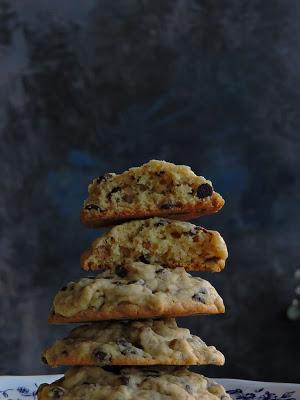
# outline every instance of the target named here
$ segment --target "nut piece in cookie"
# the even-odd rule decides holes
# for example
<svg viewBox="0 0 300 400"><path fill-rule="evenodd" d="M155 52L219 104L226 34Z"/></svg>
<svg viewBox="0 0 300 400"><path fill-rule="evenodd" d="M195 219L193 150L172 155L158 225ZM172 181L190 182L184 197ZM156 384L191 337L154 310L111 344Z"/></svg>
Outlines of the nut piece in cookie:
<svg viewBox="0 0 300 400"><path fill-rule="evenodd" d="M95 178L88 188L88 197L85 201L81 214L81 222L90 227L96 227L112 225L129 220L157 216L173 218L179 220L188 220L203 215L217 212L224 204L223 198L213 190L212 183L201 176L197 176L188 166L180 165L158 160L152 160L142 166L132 168L120 174L111 173Z"/></svg>

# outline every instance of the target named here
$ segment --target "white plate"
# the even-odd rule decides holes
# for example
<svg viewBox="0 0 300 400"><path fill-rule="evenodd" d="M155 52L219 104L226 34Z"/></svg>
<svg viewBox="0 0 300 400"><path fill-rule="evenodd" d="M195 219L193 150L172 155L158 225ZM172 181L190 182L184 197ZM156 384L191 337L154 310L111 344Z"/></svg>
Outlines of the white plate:
<svg viewBox="0 0 300 400"><path fill-rule="evenodd" d="M278 383L274 383L228 379L216 379L219 383L223 384L226 389L234 400L300 400L300 384ZM0 377L0 400L31 400L36 399L35 393L40 383L49 383L61 377L61 375L40 375L38 376L4 376Z"/></svg>

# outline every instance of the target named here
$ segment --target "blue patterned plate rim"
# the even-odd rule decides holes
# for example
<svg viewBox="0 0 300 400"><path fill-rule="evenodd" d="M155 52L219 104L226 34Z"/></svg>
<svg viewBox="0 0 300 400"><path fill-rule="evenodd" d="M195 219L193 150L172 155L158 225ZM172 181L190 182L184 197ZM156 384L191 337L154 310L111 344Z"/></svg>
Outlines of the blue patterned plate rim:
<svg viewBox="0 0 300 400"><path fill-rule="evenodd" d="M223 385L232 398L234 400L300 400L300 384L290 383L251 381L247 380L222 378L212 378ZM52 382L58 379L63 375L43 375L21 376L12 375L0 376L0 400L26 400L36 400L36 391L39 384Z"/></svg>

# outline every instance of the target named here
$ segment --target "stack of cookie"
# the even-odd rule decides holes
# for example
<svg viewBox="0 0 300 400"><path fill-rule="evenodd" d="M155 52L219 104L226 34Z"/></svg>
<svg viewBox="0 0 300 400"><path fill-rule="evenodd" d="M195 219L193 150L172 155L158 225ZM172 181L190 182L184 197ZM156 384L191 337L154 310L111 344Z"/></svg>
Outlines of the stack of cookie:
<svg viewBox="0 0 300 400"><path fill-rule="evenodd" d="M97 275L82 278L63 287L55 297L49 317L49 324L72 323L86 323L71 331L67 337L57 341L43 353L42 360L50 366L72 366L58 382L40 385L37 398L41 400L56 398L69 399L121 400L148 399L230 399L223 387L209 379L188 370L186 366L207 364L224 365L224 355L213 346L209 346L187 329L178 327L174 317L198 314L224 313L223 301L212 285L199 277L192 276L186 271L220 271L224 268L227 255L226 245L218 232L205 229L184 221L206 214L217 212L224 204L222 197L214 191L211 182L200 176L196 176L189 167L176 165L162 161L153 160L142 166L131 169L119 175L111 173L95 179L89 187L89 194L81 214L82 223L90 227L117 225L93 242L90 248L83 253L80 264L84 270L97 271Z"/></svg>

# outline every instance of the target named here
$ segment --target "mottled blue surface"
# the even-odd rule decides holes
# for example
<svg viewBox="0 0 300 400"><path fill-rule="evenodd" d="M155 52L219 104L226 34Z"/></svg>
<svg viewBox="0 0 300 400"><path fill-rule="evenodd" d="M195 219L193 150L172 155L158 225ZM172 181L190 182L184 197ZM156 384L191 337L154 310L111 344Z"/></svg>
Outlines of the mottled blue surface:
<svg viewBox="0 0 300 400"><path fill-rule="evenodd" d="M280 381L299 381L299 323L286 320L286 310L292 299L294 286L293 273L299 265L299 223L300 69L300 4L296 1L233 1L219 2L198 0L136 1L45 1L29 0L25 2L0 0L0 222L0 358L6 360L0 367L0 373L32 374L50 371L39 362L40 350L63 333L68 327L47 327L46 317L53 295L64 282L80 277L79 255L99 232L86 229L79 222L79 209L86 194L87 185L92 178L109 171L120 171L154 158L190 165L198 173L212 180L216 189L224 195L227 204L218 215L206 217L197 221L207 227L220 230L228 244L230 255L226 270L221 274L204 274L220 291L228 308L225 316L184 318L182 323L224 352L227 360L224 368L208 367L198 369L213 376Z"/></svg>

